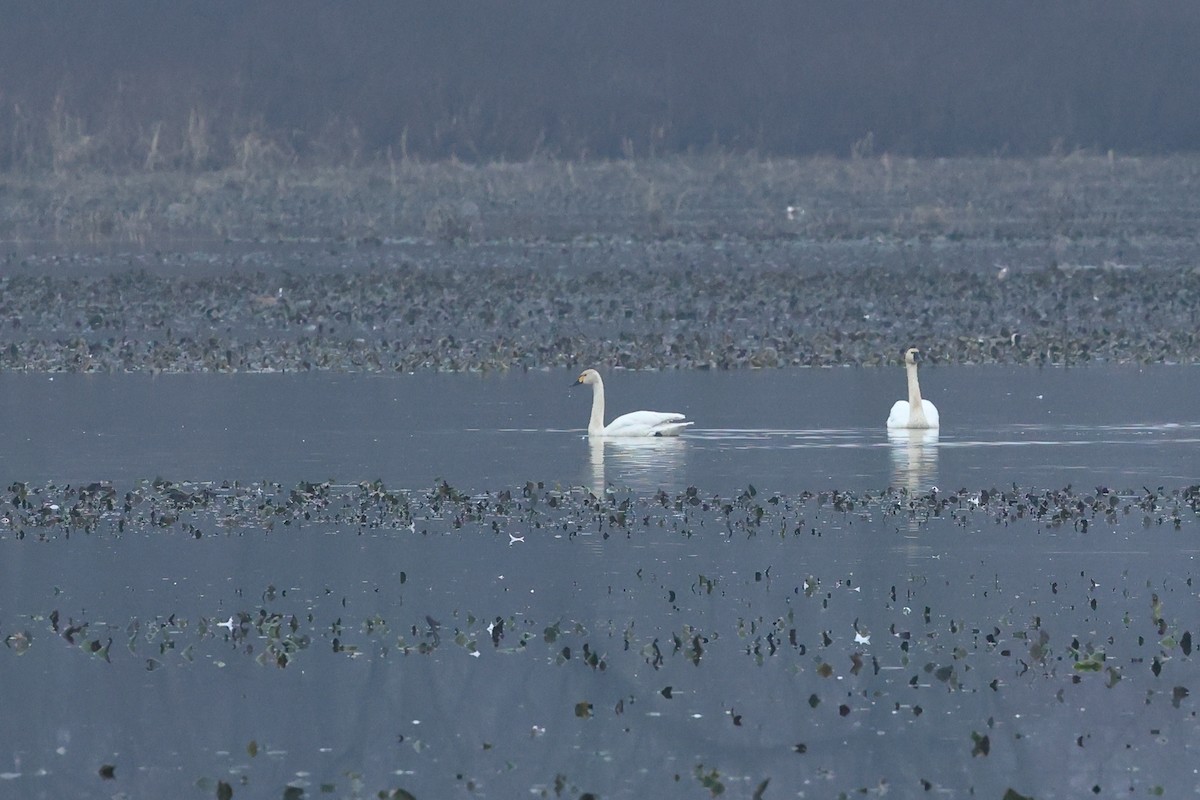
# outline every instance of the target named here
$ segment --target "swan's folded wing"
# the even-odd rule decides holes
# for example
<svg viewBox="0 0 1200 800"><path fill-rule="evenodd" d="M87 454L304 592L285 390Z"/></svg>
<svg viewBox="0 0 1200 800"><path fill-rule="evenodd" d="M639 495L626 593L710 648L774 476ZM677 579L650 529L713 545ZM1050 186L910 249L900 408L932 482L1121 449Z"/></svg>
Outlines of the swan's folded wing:
<svg viewBox="0 0 1200 800"><path fill-rule="evenodd" d="M604 434L608 436L639 436L674 435L691 423L685 421L685 415L680 413L644 411L636 411L617 417L605 427Z"/></svg>
<svg viewBox="0 0 1200 800"><path fill-rule="evenodd" d="M665 423L656 427L654 433L655 436L678 436L688 426L694 424L690 421L679 421L677 422Z"/></svg>
<svg viewBox="0 0 1200 800"><path fill-rule="evenodd" d="M930 428L940 428L940 416L936 407L931 401L923 399L922 406L925 416Z"/></svg>
<svg viewBox="0 0 1200 800"><path fill-rule="evenodd" d="M908 400L898 400L893 404L886 423L888 428L907 428L908 426L910 408Z"/></svg>

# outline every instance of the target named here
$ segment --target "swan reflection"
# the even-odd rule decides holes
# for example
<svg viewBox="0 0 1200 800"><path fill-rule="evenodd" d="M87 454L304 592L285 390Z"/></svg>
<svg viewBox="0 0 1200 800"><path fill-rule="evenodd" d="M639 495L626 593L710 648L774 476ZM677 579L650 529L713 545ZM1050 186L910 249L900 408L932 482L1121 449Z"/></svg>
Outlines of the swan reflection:
<svg viewBox="0 0 1200 800"><path fill-rule="evenodd" d="M935 485L937 478L938 446L938 429L889 429L888 434L892 464L892 480L894 486L906 488L910 493L923 493L928 491Z"/></svg>
<svg viewBox="0 0 1200 800"><path fill-rule="evenodd" d="M680 481L682 471L686 461L687 441L676 437L610 438L588 437L593 492L600 495L610 483L616 488L627 488L642 491L655 491L660 488L676 486Z"/></svg>

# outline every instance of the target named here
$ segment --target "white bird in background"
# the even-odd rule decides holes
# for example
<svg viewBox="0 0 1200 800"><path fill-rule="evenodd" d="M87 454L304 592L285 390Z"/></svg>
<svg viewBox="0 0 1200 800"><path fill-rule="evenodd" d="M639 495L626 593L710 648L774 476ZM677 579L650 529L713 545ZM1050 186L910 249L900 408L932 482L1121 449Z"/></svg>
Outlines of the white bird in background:
<svg viewBox="0 0 1200 800"><path fill-rule="evenodd" d="M939 429L939 412L932 402L922 399L918 381L917 364L920 351L916 348L909 348L905 353L908 390L908 400L895 401L887 420L887 428L892 429Z"/></svg>
<svg viewBox="0 0 1200 800"><path fill-rule="evenodd" d="M578 376L573 386L588 384L592 385L593 395L591 415L588 427L588 435L594 437L628 437L677 436L692 422L685 421L685 414L670 412L638 411L619 416L606 426L604 422L605 399L603 382L598 372L593 369L587 369Z"/></svg>

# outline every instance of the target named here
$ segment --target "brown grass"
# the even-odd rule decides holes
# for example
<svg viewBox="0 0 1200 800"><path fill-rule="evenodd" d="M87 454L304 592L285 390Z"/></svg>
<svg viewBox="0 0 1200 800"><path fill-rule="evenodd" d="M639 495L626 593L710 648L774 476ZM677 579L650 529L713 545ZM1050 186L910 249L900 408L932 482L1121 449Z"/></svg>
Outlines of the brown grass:
<svg viewBox="0 0 1200 800"><path fill-rule="evenodd" d="M92 165L104 149L65 112L55 128L60 147L49 169L0 176L0 197L8 198L0 224L0 241L11 243L151 243L181 239L420 238L443 242L620 237L711 240L728 237L828 241L865 239L967 241L1133 239L1144 236L1191 237L1200 209L1200 197L1191 189L1200 170L1200 157L1128 158L1074 154L1060 158L900 159L890 157L773 159L723 153L710 156L586 162L539 159L521 163L424 162L395 155L355 166L316 166L299 163L293 150L260 134L249 134L238 143L237 162L222 169L196 169L207 158L202 115L193 116L186 152L167 150L162 133L149 132L144 171L114 172Z"/></svg>

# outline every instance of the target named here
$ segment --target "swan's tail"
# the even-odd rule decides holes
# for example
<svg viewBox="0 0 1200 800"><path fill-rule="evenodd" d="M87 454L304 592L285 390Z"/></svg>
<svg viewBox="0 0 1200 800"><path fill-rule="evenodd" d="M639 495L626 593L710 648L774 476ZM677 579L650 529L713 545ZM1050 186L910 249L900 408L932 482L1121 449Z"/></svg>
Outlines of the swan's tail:
<svg viewBox="0 0 1200 800"><path fill-rule="evenodd" d="M695 423L689 421L683 421L679 422L674 422L666 423L656 427L654 436L677 436L687 427Z"/></svg>

